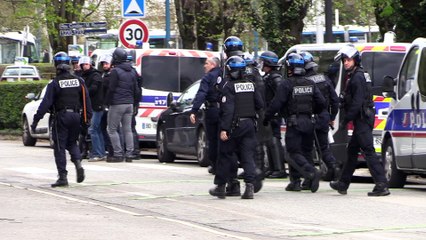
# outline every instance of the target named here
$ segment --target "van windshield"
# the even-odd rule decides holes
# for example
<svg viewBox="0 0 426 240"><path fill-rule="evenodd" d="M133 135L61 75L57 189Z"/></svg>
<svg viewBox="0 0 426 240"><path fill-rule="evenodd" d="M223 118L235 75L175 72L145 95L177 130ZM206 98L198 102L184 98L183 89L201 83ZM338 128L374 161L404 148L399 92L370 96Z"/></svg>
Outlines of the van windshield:
<svg viewBox="0 0 426 240"><path fill-rule="evenodd" d="M141 72L143 79L144 88L163 91L181 92L197 80L202 78L204 74L204 70L203 66L206 59L205 58L168 56L144 56L142 59L142 67Z"/></svg>

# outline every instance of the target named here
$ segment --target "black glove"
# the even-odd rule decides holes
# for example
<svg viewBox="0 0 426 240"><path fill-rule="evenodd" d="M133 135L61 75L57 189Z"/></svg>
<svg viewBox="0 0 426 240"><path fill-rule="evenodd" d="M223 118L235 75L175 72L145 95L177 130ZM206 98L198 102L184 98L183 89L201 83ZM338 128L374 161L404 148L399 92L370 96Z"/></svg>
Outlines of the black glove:
<svg viewBox="0 0 426 240"><path fill-rule="evenodd" d="M35 133L36 132L37 122L33 122L30 127L32 132Z"/></svg>
<svg viewBox="0 0 426 240"><path fill-rule="evenodd" d="M263 125L266 126L270 125L269 124L269 120L265 119L263 121Z"/></svg>

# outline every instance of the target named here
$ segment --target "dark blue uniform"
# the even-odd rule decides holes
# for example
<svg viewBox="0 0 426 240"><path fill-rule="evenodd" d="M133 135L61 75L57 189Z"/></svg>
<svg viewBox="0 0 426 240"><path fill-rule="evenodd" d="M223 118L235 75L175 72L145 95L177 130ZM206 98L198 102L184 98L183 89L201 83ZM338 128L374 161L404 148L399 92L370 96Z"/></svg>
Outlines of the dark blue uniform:
<svg viewBox="0 0 426 240"><path fill-rule="evenodd" d="M286 147L289 154L290 172L290 177L291 181L300 183L301 173L307 179L313 180L315 178L317 182L319 173L311 163L313 144L313 136L314 126L312 120L312 114L321 112L325 107L325 101L321 93L314 82L303 77L289 77L288 80L282 82L279 86L277 92L270 106L267 110L265 116L266 120L272 119L275 113L281 112L285 118L287 128L285 138ZM311 189L314 193L317 189L317 185L314 190Z"/></svg>
<svg viewBox="0 0 426 240"><path fill-rule="evenodd" d="M266 107L270 106L272 102L272 100L277 93L278 87L283 80L281 75L279 71L277 70L273 70L273 71L265 76L264 75L265 89L265 103ZM273 137L280 139L281 139L281 131L280 131L282 123L281 117L273 117L270 122L270 125L272 129Z"/></svg>
<svg viewBox="0 0 426 240"><path fill-rule="evenodd" d="M197 93L193 102L193 106L190 113L196 114L203 103L204 103L206 108L205 115L206 132L208 141L208 153L209 159L211 163L213 174L215 171L216 164L218 153L218 149L219 123L219 106L218 99L219 93L216 88L217 78L222 75L219 66L212 69L202 78L199 89Z"/></svg>
<svg viewBox="0 0 426 240"><path fill-rule="evenodd" d="M311 71L307 71L306 76L310 80L314 81L322 94L325 100L325 104L326 108L320 113L316 115L315 127L315 131L317 138L319 147L322 155L322 159L329 169L330 170L334 171L336 167L336 160L330 149L328 139L329 125L330 121L334 121L336 116L338 112L339 104L339 99L336 93L332 83L330 79L326 75L318 74L312 70Z"/></svg>
<svg viewBox="0 0 426 240"><path fill-rule="evenodd" d="M263 109L263 102L260 95L256 91L253 83L246 81L229 81L224 85L221 106L221 130L228 132L229 140L225 141L221 141L220 148L220 156L217 163L217 172L215 176L214 183L218 185L224 185L235 177L235 171L234 166L238 164L236 154L238 151L240 159L240 163L244 170L244 182L253 184L255 180L255 166L254 159L256 144L255 123L256 109Z"/></svg>
<svg viewBox="0 0 426 240"><path fill-rule="evenodd" d="M376 184L379 183L386 185L387 181L385 174L384 168L380 160L375 151L372 133L375 119L374 104L372 100L371 89L369 88L362 68L356 67L354 71L348 74L348 79L344 92L344 111L345 109L344 122L340 125L345 125L352 120L354 128L352 136L348 144L347 151L348 158L346 163L344 166L340 182L346 185L346 189L349 185L353 174L357 165L358 154L361 149L363 151L367 165Z"/></svg>
<svg viewBox="0 0 426 240"><path fill-rule="evenodd" d="M92 113L92 109L88 91L83 80L67 72L62 72L48 84L45 95L34 117L34 121L32 126L36 126L39 120L43 118L44 114L49 111L53 116L53 126L52 126L54 145L54 152L55 160L59 176L67 176L66 163L66 155L65 150L68 150L71 157L71 161L75 163L76 167L80 164L81 158L81 154L77 145L77 141L80 131L82 121L80 114L81 109L85 106L86 112L86 121L89 121Z"/></svg>

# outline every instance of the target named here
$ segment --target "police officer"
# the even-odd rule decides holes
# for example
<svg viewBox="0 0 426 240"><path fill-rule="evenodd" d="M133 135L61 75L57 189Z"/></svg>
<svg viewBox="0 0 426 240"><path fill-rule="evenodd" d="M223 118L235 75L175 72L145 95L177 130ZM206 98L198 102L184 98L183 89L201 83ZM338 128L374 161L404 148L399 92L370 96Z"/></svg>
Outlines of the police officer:
<svg viewBox="0 0 426 240"><path fill-rule="evenodd" d="M244 55L243 48L243 43L240 38L234 36L230 36L225 39L223 46L223 50L225 54L228 59L233 56L238 56L242 57ZM235 165L229 168L232 168L232 174L226 187L226 196L241 196L240 183L238 180L238 156L233 156L237 159L231 162ZM229 81L231 81L231 78L229 74L229 69L226 68L226 64L223 64L223 68L221 70L221 75L217 78L216 89L218 92L218 102L222 102L221 101L223 94L223 89L225 84ZM219 141L219 148L220 148L222 141Z"/></svg>
<svg viewBox="0 0 426 240"><path fill-rule="evenodd" d="M339 106L339 99L331 81L327 76L317 73L318 66L315 62L312 55L307 51L299 53L304 59L305 63L306 77L314 82L321 92L325 100L325 104L326 108L320 113L315 116L315 132L317 144L319 148L323 162L327 165L328 171L333 180L336 180L338 172L336 160L330 149L328 139L328 134L330 126L333 126L335 118L337 114ZM302 184L302 190L306 190L310 188L310 182L305 180Z"/></svg>
<svg viewBox="0 0 426 240"><path fill-rule="evenodd" d="M85 176L84 170L81 165L81 154L77 145L77 141L80 131L81 116L84 122L89 122L91 115L91 104L88 92L83 80L70 73L71 69L69 65L70 59L65 52L58 52L54 57L54 62L56 69L57 76L48 84L45 95L35 115L31 127L34 132L38 123L48 111L52 114L53 120L52 132L54 141L54 151L55 161L59 177L57 181L50 186L57 187L68 186L67 172L66 167L66 155L65 150L68 150L71 157L71 161L75 164L77 176L77 183L84 182ZM82 110L82 116L80 115Z"/></svg>
<svg viewBox="0 0 426 240"><path fill-rule="evenodd" d="M235 174L233 167L237 158L235 156L237 151L240 155L240 163L245 171L244 180L246 184L245 191L241 198L246 199L252 199L254 194L255 170L254 156L256 144L255 135L255 125L256 109L263 108L263 103L261 98L255 89L254 83L245 80L243 76L246 66L244 59L237 56L233 56L228 59L226 63L227 70L229 71L230 80L224 85L221 107L220 156L217 163L217 170L214 181L217 186L208 192L212 195L221 198L225 198L226 194L225 186Z"/></svg>
<svg viewBox="0 0 426 240"><path fill-rule="evenodd" d="M282 120L281 116L277 115L270 120L270 127L272 130L272 135L267 142L269 166L269 173L265 174L270 178L283 178L287 177L284 162L284 150L281 144L281 130ZM278 58L277 54L271 51L265 51L260 55L259 59L260 65L260 69L265 72L265 76L263 77L265 86L265 103L266 107L270 106L273 99L277 92L278 87L283 80L280 70L280 64L278 64Z"/></svg>
<svg viewBox="0 0 426 240"><path fill-rule="evenodd" d="M347 194L347 190L350 184L352 176L357 165L358 153L362 150L365 156L365 160L375 183L373 191L368 193L368 196L385 196L390 194L387 184L384 168L380 160L375 151L373 143L373 129L375 117L374 102L372 101L371 80L365 77L364 71L361 65L361 60L359 51L352 45L346 45L338 53L335 60L341 60L347 73L343 95L343 110L345 111L344 118L340 125L341 128L346 128L347 123L352 122L354 127L352 136L347 146L347 152L348 158L343 168L342 174L339 180L330 183L331 188L335 189L341 194Z"/></svg>
<svg viewBox="0 0 426 240"><path fill-rule="evenodd" d="M325 107L325 101L320 91L313 81L304 77L305 73L303 57L295 53L290 53L286 60L286 65L288 73L288 80L283 81L278 87L277 94L272 101L271 105L266 111L264 124L267 125L269 120L280 110L285 119L287 128L285 138L286 147L289 154L288 162L290 163L290 182L286 188L286 191L301 191L300 183L302 175L306 179L311 180L311 191L316 192L319 187L320 173L312 164L313 133L314 129L312 118L312 114L320 113Z"/></svg>
<svg viewBox="0 0 426 240"><path fill-rule="evenodd" d="M221 72L220 67L220 60L216 57L208 57L204 65L205 74L201 81L200 86L193 101L193 105L191 110L190 119L191 123L195 124L196 120L196 115L203 102L206 108L205 117L206 131L208 142L208 154L211 165L209 171L215 175L216 169L216 161L218 153L219 122L219 112L218 93L215 88L216 81L219 76Z"/></svg>
<svg viewBox="0 0 426 240"><path fill-rule="evenodd" d="M257 121L257 129L256 136L257 142L255 160L257 175L258 180L262 181L265 176L265 154L264 147L267 142L271 140L272 134L271 128L268 126L263 126L264 114L264 109L260 109L256 111L258 116ZM265 85L261 75L258 68L258 63L254 59L252 55L248 53L244 53L244 60L246 61L246 65L245 78L249 81L254 83L257 91L261 97L263 102L265 102ZM243 178L244 172L239 175L239 178Z"/></svg>

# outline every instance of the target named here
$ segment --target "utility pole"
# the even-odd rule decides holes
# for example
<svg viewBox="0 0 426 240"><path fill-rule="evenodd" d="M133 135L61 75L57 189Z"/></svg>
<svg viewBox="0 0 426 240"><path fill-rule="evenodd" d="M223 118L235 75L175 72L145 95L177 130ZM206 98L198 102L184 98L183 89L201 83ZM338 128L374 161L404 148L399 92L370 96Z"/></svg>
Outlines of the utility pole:
<svg viewBox="0 0 426 240"><path fill-rule="evenodd" d="M325 26L326 30L325 35L325 41L326 43L330 43L333 42L332 20L333 18L332 13L333 15L333 10L332 0L325 0Z"/></svg>
<svg viewBox="0 0 426 240"><path fill-rule="evenodd" d="M170 47L170 43L169 45L170 39L170 0L165 0L165 15L166 19L165 34L165 47L168 48Z"/></svg>

